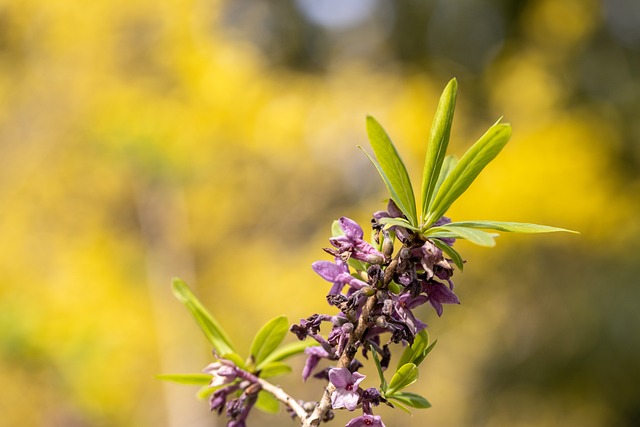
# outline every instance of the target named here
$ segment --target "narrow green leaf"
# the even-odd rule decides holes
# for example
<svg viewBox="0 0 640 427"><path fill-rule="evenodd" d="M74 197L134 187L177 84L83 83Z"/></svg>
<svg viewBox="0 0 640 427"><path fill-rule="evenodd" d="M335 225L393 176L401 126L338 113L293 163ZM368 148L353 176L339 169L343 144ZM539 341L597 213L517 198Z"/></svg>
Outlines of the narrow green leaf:
<svg viewBox="0 0 640 427"><path fill-rule="evenodd" d="M446 224L446 225L430 228L423 234L427 237L436 238L434 237L445 238L462 238L478 245L490 247L495 246L495 241L494 239L497 235L493 233L489 233L481 230L467 227L453 226L450 224Z"/></svg>
<svg viewBox="0 0 640 427"><path fill-rule="evenodd" d="M202 387L197 391L196 395L198 399L204 399L208 398L218 389L222 387L223 386L213 387L205 386L203 387Z"/></svg>
<svg viewBox="0 0 640 427"><path fill-rule="evenodd" d="M462 273L464 265L464 261L461 255L452 247L448 245L441 240L435 238L429 240L442 251L446 256L450 258L459 269Z"/></svg>
<svg viewBox="0 0 640 427"><path fill-rule="evenodd" d="M420 229L410 224L406 219L402 218L382 218L378 221L382 224L384 224L386 229L387 229L393 226L398 226L402 227L418 232L420 231Z"/></svg>
<svg viewBox="0 0 640 427"><path fill-rule="evenodd" d="M370 349L380 380L380 390L382 391L383 395L387 389L388 385L383 373L383 372L377 352L375 350L372 345L370 345Z"/></svg>
<svg viewBox="0 0 640 427"><path fill-rule="evenodd" d="M406 347L399 360L397 365L397 369L408 363L413 363L417 366L419 365L413 361L425 351L428 346L429 339L428 332L424 329L417 334L412 345Z"/></svg>
<svg viewBox="0 0 640 427"><path fill-rule="evenodd" d="M156 378L177 383L191 385L201 385L203 386L207 385L211 382L212 376L208 374L199 373L197 374L166 374L156 375Z"/></svg>
<svg viewBox="0 0 640 427"><path fill-rule="evenodd" d="M393 200L407 217L412 225L417 226L417 217L415 199L413 191L407 170L390 138L379 123L373 117L368 116L366 121L367 125L367 131L370 143L373 149L378 163L374 163L378 169L386 184Z"/></svg>
<svg viewBox="0 0 640 427"><path fill-rule="evenodd" d="M427 356L433 349L437 343L437 339L432 343L425 349L421 355L419 355L415 358L414 363L418 366L422 363Z"/></svg>
<svg viewBox="0 0 640 427"><path fill-rule="evenodd" d="M389 399L388 401L391 405L392 403L392 407L400 409L410 415L412 415L411 411L403 404L398 400L393 400L393 398L387 398Z"/></svg>
<svg viewBox="0 0 640 427"><path fill-rule="evenodd" d="M261 368L259 377L264 378L268 378L279 375L291 373L292 369L290 366L283 362L269 362L271 363L264 364L262 370Z"/></svg>
<svg viewBox="0 0 640 427"><path fill-rule="evenodd" d="M422 191L422 213L421 220L424 220L427 216L429 205L433 195L445 156L449 140L450 134L455 108L457 92L457 81L454 77L446 86L440 98L434 117L428 142L423 172Z"/></svg>
<svg viewBox="0 0 640 427"><path fill-rule="evenodd" d="M407 392L399 392L387 397L392 400L400 402L405 405L415 408L422 409L428 408L432 406L427 399L415 393Z"/></svg>
<svg viewBox="0 0 640 427"><path fill-rule="evenodd" d="M579 234L579 232L571 230L549 226L535 224L514 222L488 221L465 221L463 222L456 222L448 224L449 225L480 229L485 229L508 232L521 233L538 233L565 232Z"/></svg>
<svg viewBox="0 0 640 427"><path fill-rule="evenodd" d="M462 195L476 178L486 165L492 161L499 153L507 143L511 135L511 128L509 124L504 124L496 123L466 152L442 184L431 205L425 222L425 226L429 226L439 219L448 210L452 203Z"/></svg>
<svg viewBox="0 0 640 427"><path fill-rule="evenodd" d="M227 335L219 324L204 307L191 291L186 283L177 277L172 280L172 290L177 299L182 302L191 313L218 355L236 352Z"/></svg>
<svg viewBox="0 0 640 427"><path fill-rule="evenodd" d="M458 159L453 155L447 155L445 158L441 168L435 188L431 194L429 202L430 207L435 196L436 195L445 179L447 178L458 163Z"/></svg>
<svg viewBox="0 0 640 427"><path fill-rule="evenodd" d="M408 363L399 368L390 380L388 389L385 395L390 396L410 385L414 383L418 378L418 369L416 365L412 363Z"/></svg>
<svg viewBox="0 0 640 427"><path fill-rule="evenodd" d="M312 340L306 341L298 341L291 343L285 345L281 347L274 351L262 361L262 363L257 364L256 368L259 370L263 367L268 363L285 360L295 355L299 354L303 352L305 348L316 345L318 343Z"/></svg>
<svg viewBox="0 0 640 427"><path fill-rule="evenodd" d="M255 407L264 412L270 414L275 414L279 413L280 407L279 401L271 394L263 390L261 390L258 395L258 398L256 402Z"/></svg>
<svg viewBox="0 0 640 427"><path fill-rule="evenodd" d="M288 319L284 316L279 316L266 323L258 332L255 336L251 345L250 353L255 364L258 365L280 345L288 331Z"/></svg>

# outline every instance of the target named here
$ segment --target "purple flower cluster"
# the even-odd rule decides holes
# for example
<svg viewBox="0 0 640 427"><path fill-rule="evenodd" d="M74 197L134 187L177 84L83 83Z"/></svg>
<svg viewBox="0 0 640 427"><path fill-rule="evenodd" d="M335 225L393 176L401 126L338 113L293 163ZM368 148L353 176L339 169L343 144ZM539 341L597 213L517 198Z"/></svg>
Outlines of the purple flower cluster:
<svg viewBox="0 0 640 427"><path fill-rule="evenodd" d="M301 340L311 337L318 342L318 346L306 348L308 358L303 371L303 380L311 376L323 358L335 366L320 371L313 376L330 381L331 409L345 409L352 411L360 406L364 414L350 421L346 427L384 426L380 417L372 415L371 407L385 401L376 389L361 389L360 384L365 377L356 371L363 365L354 357L360 349L365 358L371 349L378 353L381 367L385 369L389 364L391 353L388 347L391 343L412 344L417 334L427 325L415 316L414 309L428 302L435 310L438 316L442 316L443 304L460 304L453 290L453 263L434 242L407 228L396 225L385 227L383 218L403 218L402 214L393 201L389 201L387 211L374 213L372 221L373 244L365 241L363 229L354 221L345 217L339 218L338 225L343 234L330 238L331 247L324 250L334 256L334 261L317 261L311 266L316 273L333 284L327 295L328 303L340 309L337 315L315 314L290 328ZM321 323L330 323L331 330L325 339L320 333ZM448 218L442 217L434 226L450 223ZM455 240L442 238L441 243L452 246Z"/></svg>
<svg viewBox="0 0 640 427"><path fill-rule="evenodd" d="M210 397L210 405L211 411L217 411L220 415L224 410L228 420L227 427L245 427L247 418L251 410L255 404L261 387L257 382L257 378L251 374L238 368L232 362L222 359L219 362L211 363L202 371L213 376L209 385L210 387L217 388Z"/></svg>

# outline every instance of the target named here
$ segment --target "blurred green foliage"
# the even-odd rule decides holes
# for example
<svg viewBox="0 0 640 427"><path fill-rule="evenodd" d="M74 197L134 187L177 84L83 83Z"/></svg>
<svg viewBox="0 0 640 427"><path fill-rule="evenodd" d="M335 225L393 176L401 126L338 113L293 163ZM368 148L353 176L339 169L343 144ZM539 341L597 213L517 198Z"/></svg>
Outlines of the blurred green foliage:
<svg viewBox="0 0 640 427"><path fill-rule="evenodd" d="M450 149L458 154L501 114L515 127L511 143L452 210L452 217L540 222L580 230L582 236L504 237L497 249L460 248L469 263L456 282L463 306L449 309L441 320L426 311L432 337L440 339L416 391L426 394L434 407L412 418L394 413L393 425L580 426L632 426L640 424L638 283L640 112L640 13L634 0L409 1L390 4L371 0L351 21L338 19L339 10L327 21L306 2L192 1L99 1L88 2L27 0L0 2L0 269L0 420L2 425L64 426L215 425L215 417L184 388L153 379L160 372L189 372L208 363L209 348L170 291L170 277L180 276L189 281L242 350L249 349L250 332L275 315L285 314L292 320L324 309L325 283L311 272L310 262L321 257L332 219L345 214L366 223L371 212L382 207L384 189L356 145L366 142L365 114L380 118L404 155L409 170L419 170L430 123L442 85L454 75L461 84ZM299 388L298 377L282 384ZM300 397L316 398L312 389Z"/></svg>

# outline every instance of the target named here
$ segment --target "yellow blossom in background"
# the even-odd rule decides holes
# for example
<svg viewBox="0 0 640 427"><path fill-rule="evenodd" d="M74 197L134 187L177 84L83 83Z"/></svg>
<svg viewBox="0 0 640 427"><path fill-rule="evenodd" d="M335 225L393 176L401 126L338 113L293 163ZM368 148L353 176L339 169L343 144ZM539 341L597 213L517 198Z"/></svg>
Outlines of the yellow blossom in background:
<svg viewBox="0 0 640 427"><path fill-rule="evenodd" d="M373 168L356 146L366 143L365 114L375 115L392 137L412 174L419 172L437 98L446 81L455 74L461 84L450 149L460 156L500 114L514 126L514 138L451 213L456 219L487 218L541 223L580 230L581 237L526 238L502 235L494 252L462 246L471 267L455 279L462 302L445 320L427 317L431 335L439 340L423 382L416 386L435 406L412 417L394 412L393 425L484 425L490 426L631 425L634 391L623 374L593 367L637 366L638 341L628 342L638 323L630 305L636 296L639 199L633 124L618 110L633 111L637 85L593 107L568 74L590 57L578 58L605 18L613 21L612 2L530 0L513 25L522 29L523 40L508 32L491 60L477 69L434 54L431 71L418 65L401 67L386 29L370 24L340 33L308 33L327 44L327 64L322 71L307 72L280 65L238 22L251 21L254 30L277 34L274 6L218 1L101 1L87 2L27 0L0 4L0 286L0 424L32 426L205 426L219 422L191 388L162 383L153 376L168 372L197 372L210 361L210 348L170 291L171 276L184 277L243 349L248 348L251 333L267 320L283 313L293 322L324 307L325 284L314 275L309 265L323 256L332 220L344 214L366 224L370 212L383 208L384 191ZM374 23L406 19L401 10L370 13ZM517 385L499 383L498 361L504 361ZM291 425L285 414L274 418L256 418L254 424ZM585 372L612 381L598 391ZM296 375L284 380L294 393L304 388ZM490 390L489 406L476 405L474 397ZM632 76L638 59L631 56L623 74ZM599 93L598 79L584 78L593 93ZM548 400L540 403L541 390L550 390ZM615 388L620 398L604 399ZM535 364L544 354L552 360Z"/></svg>

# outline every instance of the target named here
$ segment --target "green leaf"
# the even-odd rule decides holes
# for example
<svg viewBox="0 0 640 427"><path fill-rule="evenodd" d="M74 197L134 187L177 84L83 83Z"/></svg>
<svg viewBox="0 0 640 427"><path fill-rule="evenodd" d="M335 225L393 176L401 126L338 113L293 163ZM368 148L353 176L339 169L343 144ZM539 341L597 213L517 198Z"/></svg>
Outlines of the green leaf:
<svg viewBox="0 0 640 427"><path fill-rule="evenodd" d="M456 222L448 224L449 225L471 228L482 229L487 229L506 232L523 233L537 233L566 232L578 234L580 232L561 228L535 224L514 222L488 221L465 221L463 222Z"/></svg>
<svg viewBox="0 0 640 427"><path fill-rule="evenodd" d="M398 226L402 227L418 232L420 231L420 229L410 224L406 219L402 218L382 218L378 221L382 224L384 224L386 229L388 229L393 226Z"/></svg>
<svg viewBox="0 0 640 427"><path fill-rule="evenodd" d="M370 143L374 151L377 162L370 158L378 170L390 193L391 197L408 219L412 225L417 226L417 217L414 193L411 184L407 170L390 138L379 123L373 117L368 116L366 121L367 125L367 131Z"/></svg>
<svg viewBox="0 0 640 427"><path fill-rule="evenodd" d="M387 389L388 385L383 373L379 358L377 353L372 345L370 345L370 349L380 380L380 390L382 391L383 395Z"/></svg>
<svg viewBox="0 0 640 427"><path fill-rule="evenodd" d="M458 163L458 159L453 155L449 155L445 157L445 158L440 171L436 185L431 195L431 199L429 201L429 205L430 207L435 196L436 195L445 179L447 178Z"/></svg>
<svg viewBox="0 0 640 427"><path fill-rule="evenodd" d="M258 332L254 338L251 346L250 353L255 364L258 365L262 362L280 345L287 333L289 328L287 318L284 316L279 316L266 323Z"/></svg>
<svg viewBox="0 0 640 427"><path fill-rule="evenodd" d="M264 367L260 371L260 375L258 375L262 378L268 378L279 375L291 373L292 369L290 366L283 362L269 362L271 363L264 364Z"/></svg>
<svg viewBox="0 0 640 427"><path fill-rule="evenodd" d="M504 124L496 123L469 149L459 161L445 180L437 193L430 208L424 226L428 227L440 218L447 211L454 201L462 195L476 178L486 165L492 161L499 153L507 143L511 135L511 128L509 124Z"/></svg>
<svg viewBox="0 0 640 427"><path fill-rule="evenodd" d="M464 261L460 254L452 247L447 244L441 240L435 238L429 240L449 257L460 270L462 273L464 265Z"/></svg>
<svg viewBox="0 0 640 427"><path fill-rule="evenodd" d="M279 401L271 394L263 390L259 392L257 401L256 402L255 407L264 412L270 414L275 414L279 413L280 408Z"/></svg>
<svg viewBox="0 0 640 427"><path fill-rule="evenodd" d="M205 386L200 388L196 394L196 395L198 399L205 399L209 397L211 395L218 389L222 387L223 386L213 387Z"/></svg>
<svg viewBox="0 0 640 427"><path fill-rule="evenodd" d="M432 406L427 399L415 393L407 392L398 392L392 396L388 396L388 400L389 399L400 402L405 405L415 408L423 409L428 408Z"/></svg>
<svg viewBox="0 0 640 427"><path fill-rule="evenodd" d="M422 191L422 214L421 219L424 220L427 216L430 202L433 196L444 160L449 140L454 113L457 93L457 81L454 77L446 86L440 98L434 117L428 142L423 172Z"/></svg>
<svg viewBox="0 0 640 427"><path fill-rule="evenodd" d="M398 408L410 415L412 415L411 411L403 404L401 404L399 400L392 401L390 397L388 401L390 405L391 404L393 408Z"/></svg>
<svg viewBox="0 0 640 427"><path fill-rule="evenodd" d="M430 344L422 354L417 356L414 361L413 363L419 366L427 356L433 349L437 343L437 339L432 343Z"/></svg>
<svg viewBox="0 0 640 427"><path fill-rule="evenodd" d="M462 238L478 245L490 247L495 246L495 242L494 238L498 235L473 228L457 226L451 226L451 224L446 224L446 225L430 228L424 233L425 237L436 238Z"/></svg>
<svg viewBox="0 0 640 427"><path fill-rule="evenodd" d="M344 233L341 228L338 220L334 220L332 223L331 229L332 237L338 237L344 234Z"/></svg>
<svg viewBox="0 0 640 427"><path fill-rule="evenodd" d="M417 380L419 375L417 366L412 363L408 363L399 368L393 376L390 382L385 396L390 396L401 390L406 387L412 384Z"/></svg>
<svg viewBox="0 0 640 427"><path fill-rule="evenodd" d="M209 384L211 382L212 376L208 374L197 373L199 374L166 374L156 375L156 378L177 383L191 385L200 385L204 386Z"/></svg>
<svg viewBox="0 0 640 427"><path fill-rule="evenodd" d="M227 335L219 324L208 312L191 291L186 283L177 277L172 280L172 290L177 299L182 302L191 313L218 355L223 354L234 353L235 351L231 342Z"/></svg>
<svg viewBox="0 0 640 427"><path fill-rule="evenodd" d="M406 347L398 362L397 369L408 363L413 363L417 366L420 364L413 362L420 356L421 356L428 346L429 339L428 332L424 329L417 334L412 345Z"/></svg>
<svg viewBox="0 0 640 427"><path fill-rule="evenodd" d="M297 341L283 346L274 351L262 361L262 363L257 364L256 368L259 370L267 364L272 362L281 361L303 352L305 348L317 345L317 342L311 340L307 341Z"/></svg>

